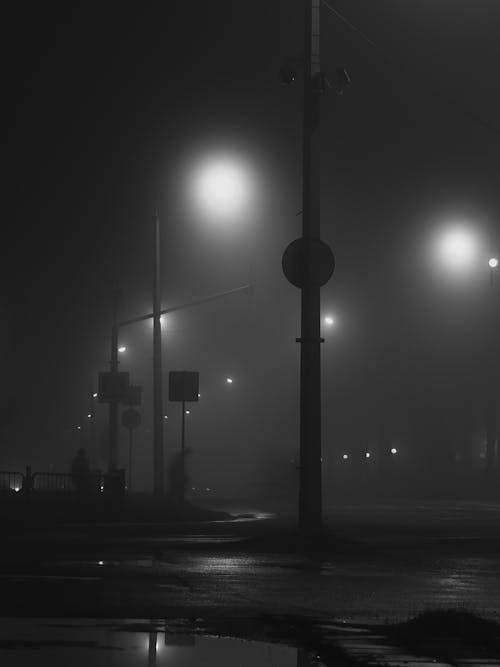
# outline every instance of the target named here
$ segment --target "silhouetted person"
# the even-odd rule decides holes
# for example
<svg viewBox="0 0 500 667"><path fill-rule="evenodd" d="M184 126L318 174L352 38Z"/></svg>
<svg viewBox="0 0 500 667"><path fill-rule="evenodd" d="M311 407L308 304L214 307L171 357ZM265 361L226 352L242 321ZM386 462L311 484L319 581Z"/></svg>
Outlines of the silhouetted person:
<svg viewBox="0 0 500 667"><path fill-rule="evenodd" d="M86 452L84 448L80 448L72 462L71 467L71 473L73 477L73 481L78 495L81 496L88 495L90 484L90 467Z"/></svg>
<svg viewBox="0 0 500 667"><path fill-rule="evenodd" d="M168 470L168 494L172 503L177 506L182 506L184 502L186 488L188 480L186 459L191 453L191 448L186 448L185 450L178 453L173 457Z"/></svg>

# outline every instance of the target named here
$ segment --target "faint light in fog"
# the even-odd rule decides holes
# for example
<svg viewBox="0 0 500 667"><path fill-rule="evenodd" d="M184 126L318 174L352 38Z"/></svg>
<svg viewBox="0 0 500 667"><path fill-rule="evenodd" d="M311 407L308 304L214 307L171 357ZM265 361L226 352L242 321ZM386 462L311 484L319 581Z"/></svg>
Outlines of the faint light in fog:
<svg viewBox="0 0 500 667"><path fill-rule="evenodd" d="M498 258L495 257L491 257L488 262L489 267L493 269L498 267Z"/></svg>
<svg viewBox="0 0 500 667"><path fill-rule="evenodd" d="M185 412L186 415L189 415L190 413L189 409L188 411L187 409Z"/></svg>
<svg viewBox="0 0 500 667"><path fill-rule="evenodd" d="M233 383L233 379L231 377L227 377L226 379L226 383L231 384Z"/></svg>
<svg viewBox="0 0 500 667"><path fill-rule="evenodd" d="M168 418L168 416L166 415L164 415L164 419L167 420Z"/></svg>
<svg viewBox="0 0 500 667"><path fill-rule="evenodd" d="M92 414L88 413L90 414L87 414L87 418L90 419L92 418Z"/></svg>
<svg viewBox="0 0 500 667"><path fill-rule="evenodd" d="M324 319L324 323L328 326L333 326L335 322L334 318L331 316L325 316Z"/></svg>
<svg viewBox="0 0 500 667"><path fill-rule="evenodd" d="M98 565L102 566L104 565L104 561L100 560L99 562L98 560Z"/></svg>
<svg viewBox="0 0 500 667"><path fill-rule="evenodd" d="M126 346L122 346L118 347L118 353L122 353L126 352L127 349Z"/></svg>
<svg viewBox="0 0 500 667"><path fill-rule="evenodd" d="M365 458L370 458L371 456L370 452L366 452L365 454Z"/></svg>
<svg viewBox="0 0 500 667"><path fill-rule="evenodd" d="M93 398L97 398L98 397L98 393L96 392L95 391L92 395Z"/></svg>
<svg viewBox="0 0 500 667"><path fill-rule="evenodd" d="M397 449L393 447L390 451L392 452L390 453L394 455L397 454Z"/></svg>
<svg viewBox="0 0 500 667"><path fill-rule="evenodd" d="M18 486L14 486L13 489L16 493L20 491L20 487Z"/></svg>
<svg viewBox="0 0 500 667"><path fill-rule="evenodd" d="M347 460L349 458L348 454L343 454L342 458L344 459L342 460Z"/></svg>
<svg viewBox="0 0 500 667"><path fill-rule="evenodd" d="M77 425L76 428L77 430L81 430L83 428L79 425Z"/></svg>

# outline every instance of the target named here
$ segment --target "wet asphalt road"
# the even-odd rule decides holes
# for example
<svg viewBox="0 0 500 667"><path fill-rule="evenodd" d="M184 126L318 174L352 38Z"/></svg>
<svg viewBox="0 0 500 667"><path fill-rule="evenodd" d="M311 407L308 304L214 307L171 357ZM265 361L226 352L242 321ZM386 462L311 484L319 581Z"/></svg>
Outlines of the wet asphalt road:
<svg viewBox="0 0 500 667"><path fill-rule="evenodd" d="M178 524L74 525L7 530L0 556L0 613L5 616L91 616L161 618L208 616L251 616L263 614L327 617L353 622L400 620L429 608L464 608L498 621L500 617L500 504L453 502L408 502L377 505L342 505L325 511L326 541L315 549L299 548L290 536L290 519L285 513L253 521ZM245 507L226 506L228 510L264 514L268 508L258 505Z"/></svg>

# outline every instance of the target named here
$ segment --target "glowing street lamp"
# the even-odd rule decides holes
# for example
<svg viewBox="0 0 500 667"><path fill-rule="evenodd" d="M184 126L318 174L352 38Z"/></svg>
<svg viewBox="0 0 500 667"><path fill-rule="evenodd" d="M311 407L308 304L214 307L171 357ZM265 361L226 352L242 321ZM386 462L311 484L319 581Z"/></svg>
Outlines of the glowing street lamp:
<svg viewBox="0 0 500 667"><path fill-rule="evenodd" d="M123 354L124 353L126 352L127 348L126 346L122 346L118 347L118 352Z"/></svg>
<svg viewBox="0 0 500 667"><path fill-rule="evenodd" d="M256 180L249 163L245 160L243 156L231 151L217 150L199 158L191 169L187 180L188 198L194 214L199 219L218 225L234 225L244 214L254 209L254 204L256 197Z"/></svg>
<svg viewBox="0 0 500 667"><path fill-rule="evenodd" d="M324 317L324 324L329 327L333 326L335 324L335 320L334 319L331 315L328 315Z"/></svg>
<svg viewBox="0 0 500 667"><path fill-rule="evenodd" d="M434 251L438 263L445 271L457 274L462 274L473 269L480 264L479 256L481 251L481 238L477 231L472 229L468 226L462 224L458 224L447 228L440 231L435 239Z"/></svg>
<svg viewBox="0 0 500 667"><path fill-rule="evenodd" d="M230 377L226 377L226 382L227 384L231 384L233 383L233 379Z"/></svg>

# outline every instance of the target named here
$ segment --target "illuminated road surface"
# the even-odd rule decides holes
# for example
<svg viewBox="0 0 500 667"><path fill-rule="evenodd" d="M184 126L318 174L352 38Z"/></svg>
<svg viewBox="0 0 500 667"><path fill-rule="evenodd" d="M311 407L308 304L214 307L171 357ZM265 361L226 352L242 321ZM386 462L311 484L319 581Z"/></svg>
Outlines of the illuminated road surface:
<svg viewBox="0 0 500 667"><path fill-rule="evenodd" d="M87 615L121 617L166 617L214 614L246 615L266 613L311 616L326 615L347 621L400 620L430 607L466 608L498 621L500 606L500 504L437 504L423 503L414 505L346 506L327 512L327 525L333 537L326 548L309 554L286 550L286 527L278 519L256 522L145 526L68 527L7 536L1 555L0 602L2 615ZM245 543L247 535L255 539Z"/></svg>

